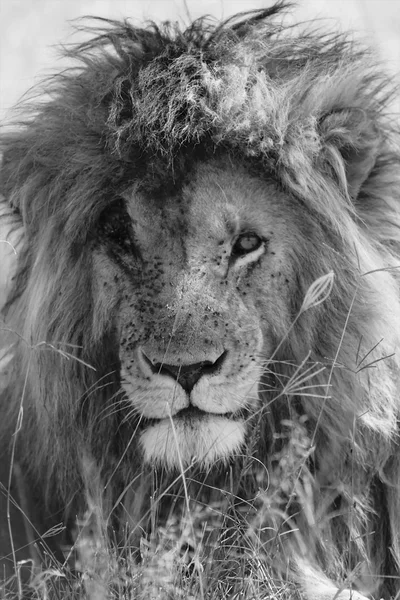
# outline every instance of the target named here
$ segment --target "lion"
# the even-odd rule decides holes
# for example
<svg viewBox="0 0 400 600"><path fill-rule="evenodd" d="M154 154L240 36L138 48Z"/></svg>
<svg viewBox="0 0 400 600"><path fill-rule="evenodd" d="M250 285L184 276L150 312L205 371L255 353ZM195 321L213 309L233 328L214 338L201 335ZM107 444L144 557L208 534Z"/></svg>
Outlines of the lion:
<svg viewBox="0 0 400 600"><path fill-rule="evenodd" d="M184 30L170 24L137 28L126 22L97 20L89 40L65 51L73 65L44 84L44 98L26 105L22 121L2 135L1 193L23 235L17 251L17 268L3 313L4 368L0 426L3 454L3 490L25 499L24 513L40 535L61 522L68 528L92 506L100 511L113 540L127 531L131 547L140 549L140 539L161 526L183 498L180 507L196 499L210 507L220 491L239 515L244 504L253 508L252 526L243 526L243 540L258 534L260 553L280 581L286 577L306 599L393 598L400 588L400 451L399 447L400 227L398 134L390 114L393 89L370 53L347 35L314 31L311 26L286 26L282 19L284 3L242 14L217 25L201 18ZM4 524L3 556L11 552L12 528ZM149 508L156 495L159 500L157 518Z"/></svg>

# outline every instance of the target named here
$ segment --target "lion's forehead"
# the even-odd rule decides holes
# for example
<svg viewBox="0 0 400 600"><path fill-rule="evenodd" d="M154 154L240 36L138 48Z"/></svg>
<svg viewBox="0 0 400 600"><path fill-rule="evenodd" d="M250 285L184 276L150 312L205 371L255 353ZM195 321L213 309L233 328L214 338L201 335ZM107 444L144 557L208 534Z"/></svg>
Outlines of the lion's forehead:
<svg viewBox="0 0 400 600"><path fill-rule="evenodd" d="M276 212L277 199L279 192L274 184L248 174L241 168L202 164L196 168L187 182L175 193L168 197L146 196L134 190L127 194L128 210L132 219L138 244L150 254L159 255L161 250L165 250L177 257L202 260L206 260L208 254L215 259L215 244L222 246L223 242L234 239L241 231L258 231L265 234L270 234L271 222Z"/></svg>

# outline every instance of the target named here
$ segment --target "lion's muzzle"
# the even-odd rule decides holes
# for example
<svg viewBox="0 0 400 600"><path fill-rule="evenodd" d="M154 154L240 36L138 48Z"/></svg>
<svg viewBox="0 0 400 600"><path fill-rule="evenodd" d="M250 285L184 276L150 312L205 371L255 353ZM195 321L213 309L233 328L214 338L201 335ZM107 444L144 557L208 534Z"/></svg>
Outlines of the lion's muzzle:
<svg viewBox="0 0 400 600"><path fill-rule="evenodd" d="M140 439L146 461L172 467L189 464L196 459L206 466L220 459L225 459L239 451L245 440L246 427L244 415L253 412L257 405L258 385L261 373L260 367L252 362L242 372L238 372L233 355L229 350L210 351L207 359L204 353L187 352L179 357L179 353L164 353L168 361L163 361L163 354L157 353L149 346L136 347L135 356L136 376L132 379L129 368L121 367L122 383L124 389L142 420L143 427ZM196 358L189 363L190 357Z"/></svg>
<svg viewBox="0 0 400 600"><path fill-rule="evenodd" d="M144 362L149 366L153 373L172 377L189 395L202 376L207 375L212 376L219 373L227 355L227 350L223 351L216 360L205 360L189 364L168 364L163 361L159 362L149 357L142 347L140 351Z"/></svg>

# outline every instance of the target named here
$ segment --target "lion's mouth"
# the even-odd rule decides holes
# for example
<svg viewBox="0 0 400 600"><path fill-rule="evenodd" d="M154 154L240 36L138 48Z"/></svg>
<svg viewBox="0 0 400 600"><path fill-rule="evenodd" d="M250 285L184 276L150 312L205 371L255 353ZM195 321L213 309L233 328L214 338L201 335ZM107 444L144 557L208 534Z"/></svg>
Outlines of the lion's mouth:
<svg viewBox="0 0 400 600"><path fill-rule="evenodd" d="M174 416L174 418L182 419L191 418L202 418L207 415L211 413L204 411L195 406L191 405L189 405L189 406L177 412Z"/></svg>
<svg viewBox="0 0 400 600"><path fill-rule="evenodd" d="M142 417L142 426L146 427L152 425L159 423L162 421L170 420L171 418L175 421L197 422L204 419L208 419L213 416L218 417L223 417L230 420L244 420L248 414L248 410L242 409L234 412L216 413L202 410L193 405L190 405L182 409L170 417L150 418Z"/></svg>
<svg viewBox="0 0 400 600"><path fill-rule="evenodd" d="M205 411L193 405L189 405L189 406L177 412L174 416L174 418L183 419L192 419L194 418L198 419L215 415L216 416L222 416L226 418L234 418L234 416L240 417L239 412L237 413L230 412L222 413L214 413L209 411Z"/></svg>

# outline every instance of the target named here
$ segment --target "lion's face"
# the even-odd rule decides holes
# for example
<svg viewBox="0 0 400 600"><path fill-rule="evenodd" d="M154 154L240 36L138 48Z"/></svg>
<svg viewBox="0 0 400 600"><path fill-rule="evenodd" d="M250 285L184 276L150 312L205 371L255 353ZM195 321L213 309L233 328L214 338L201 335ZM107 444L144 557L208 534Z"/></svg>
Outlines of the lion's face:
<svg viewBox="0 0 400 600"><path fill-rule="evenodd" d="M284 214L289 200L274 184L249 175L242 168L216 163L197 166L190 180L175 196L166 198L148 197L132 189L105 214L100 236L101 242L94 255L97 306L94 317L97 323L109 321L112 313L119 344L122 386L132 406L141 418L141 443L146 460L166 466L188 465L195 457L206 465L239 451L245 439L247 418L259 409L259 384L266 358L270 357L288 319L289 283L292 279L287 260L297 234Z"/></svg>

